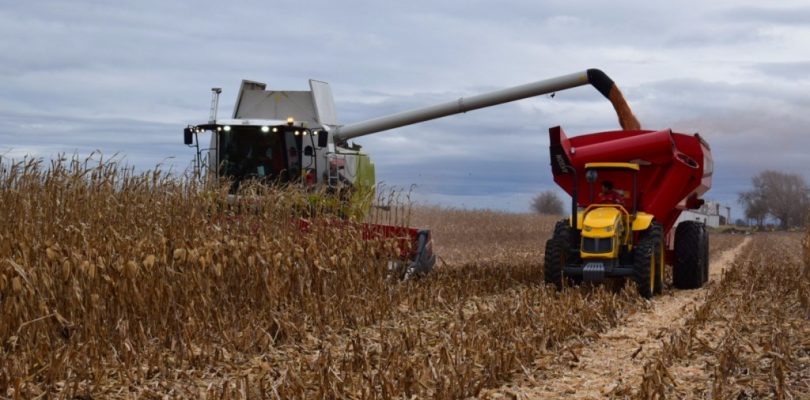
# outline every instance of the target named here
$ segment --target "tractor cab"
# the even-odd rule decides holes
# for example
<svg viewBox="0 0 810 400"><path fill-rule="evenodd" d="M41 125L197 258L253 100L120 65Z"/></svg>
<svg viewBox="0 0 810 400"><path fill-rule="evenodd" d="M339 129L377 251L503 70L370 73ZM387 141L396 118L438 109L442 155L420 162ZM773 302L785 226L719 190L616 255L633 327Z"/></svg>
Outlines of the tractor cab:
<svg viewBox="0 0 810 400"><path fill-rule="evenodd" d="M626 209L630 209L635 215L638 194L637 191L637 177L639 169L639 165L634 163L612 162L596 162L585 164L586 180L588 184L589 196L589 205L598 204L614 204L619 205Z"/></svg>
<svg viewBox="0 0 810 400"><path fill-rule="evenodd" d="M582 224L578 228L581 232L581 255L582 259L597 258L606 258L618 260L623 248L628 251L632 246L632 224L637 215L637 175L639 167L636 163L600 162L585 164L585 175L588 186L588 204L577 219Z"/></svg>

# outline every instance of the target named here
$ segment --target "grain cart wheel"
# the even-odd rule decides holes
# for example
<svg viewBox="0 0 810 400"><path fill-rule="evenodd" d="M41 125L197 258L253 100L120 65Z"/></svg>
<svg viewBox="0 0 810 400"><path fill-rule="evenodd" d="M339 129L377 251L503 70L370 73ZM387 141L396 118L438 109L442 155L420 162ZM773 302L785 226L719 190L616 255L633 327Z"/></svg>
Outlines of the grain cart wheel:
<svg viewBox="0 0 810 400"><path fill-rule="evenodd" d="M675 240L673 274L673 283L676 288L681 289L693 289L702 287L708 265L705 259L707 253L708 243L704 238L705 234L705 228L703 224L695 221L685 221L678 224L675 234Z"/></svg>
<svg viewBox="0 0 810 400"><path fill-rule="evenodd" d="M656 293L660 293L663 285L662 262L662 229L660 224L654 222L648 229L640 233L638 242L634 249L634 278L640 295L645 298L650 298Z"/></svg>
<svg viewBox="0 0 810 400"><path fill-rule="evenodd" d="M570 263L578 262L579 257L571 254L571 240L577 236L575 231L572 229L568 220L564 219L556 223L553 235L546 243L544 261L544 278L545 282L554 284L558 290L562 288L565 278L563 271L564 266Z"/></svg>
<svg viewBox="0 0 810 400"><path fill-rule="evenodd" d="M702 238L701 242L703 253L702 262L703 260L703 283L705 284L709 279L710 268L709 259L709 233L704 224Z"/></svg>

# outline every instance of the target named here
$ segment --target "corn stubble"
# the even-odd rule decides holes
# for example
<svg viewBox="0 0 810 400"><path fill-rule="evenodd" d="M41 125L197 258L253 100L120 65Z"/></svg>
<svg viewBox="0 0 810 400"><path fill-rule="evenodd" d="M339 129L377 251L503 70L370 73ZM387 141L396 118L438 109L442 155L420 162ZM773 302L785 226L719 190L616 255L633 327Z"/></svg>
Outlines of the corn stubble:
<svg viewBox="0 0 810 400"><path fill-rule="evenodd" d="M227 185L204 191L193 179L175 180L156 172L138 174L107 161L93 165L75 159L56 161L47 166L33 160L4 166L0 180L0 221L0 336L3 362L0 366L0 395L26 399L49 391L69 395L100 392L113 385L120 388L178 376L179 371L199 369L306 337L311 332L370 323L383 314L365 310L372 301L384 305L395 299L384 286L384 258L396 250L391 242L373 246L359 239L361 234L345 226L339 230L314 224L309 234L301 234L295 223L306 198L293 190L266 190L246 207L227 205Z"/></svg>
<svg viewBox="0 0 810 400"><path fill-rule="evenodd" d="M745 399L761 398L794 399L810 397L810 249L810 230L803 238L795 234L772 234L755 237L753 242L737 259L718 284L710 287L704 303L692 313L683 326L672 331L656 357L645 366L644 379L637 397L645 399L688 398Z"/></svg>

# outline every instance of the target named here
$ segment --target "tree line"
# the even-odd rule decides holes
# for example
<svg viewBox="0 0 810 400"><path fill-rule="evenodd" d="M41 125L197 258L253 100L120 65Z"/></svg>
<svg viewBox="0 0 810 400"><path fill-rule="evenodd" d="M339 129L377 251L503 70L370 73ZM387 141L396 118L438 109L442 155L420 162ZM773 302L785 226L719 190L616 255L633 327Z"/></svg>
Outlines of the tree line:
<svg viewBox="0 0 810 400"><path fill-rule="evenodd" d="M786 229L803 226L808 216L808 209L810 209L810 189L801 175L768 170L765 170L752 178L752 190L740 192L738 198L739 203L744 207L745 217L758 226L763 226L770 217L778 221L780 229Z"/></svg>

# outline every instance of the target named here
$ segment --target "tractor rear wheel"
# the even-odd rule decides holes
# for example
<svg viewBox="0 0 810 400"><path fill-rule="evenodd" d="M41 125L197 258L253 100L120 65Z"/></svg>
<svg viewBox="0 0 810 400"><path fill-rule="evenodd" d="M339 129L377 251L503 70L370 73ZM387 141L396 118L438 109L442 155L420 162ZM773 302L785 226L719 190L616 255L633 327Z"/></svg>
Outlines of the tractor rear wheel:
<svg viewBox="0 0 810 400"><path fill-rule="evenodd" d="M640 295L645 298L651 298L653 295L661 292L663 288L663 238L661 225L654 221L648 229L640 233L638 242L634 248L633 255L634 279Z"/></svg>
<svg viewBox="0 0 810 400"><path fill-rule="evenodd" d="M571 227L568 219L564 219L556 223L553 235L546 243L544 259L544 281L555 285L560 290L566 280L563 269L567 264L577 261L578 257L571 255L571 245L572 241L575 237L576 231Z"/></svg>
<svg viewBox="0 0 810 400"><path fill-rule="evenodd" d="M675 238L673 272L673 283L676 288L681 289L694 289L702 287L704 282L708 279L708 236L704 224L694 221L685 221L678 224L675 234Z"/></svg>

